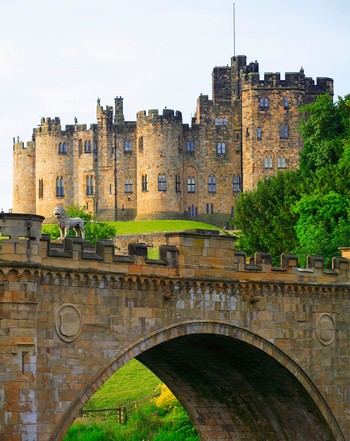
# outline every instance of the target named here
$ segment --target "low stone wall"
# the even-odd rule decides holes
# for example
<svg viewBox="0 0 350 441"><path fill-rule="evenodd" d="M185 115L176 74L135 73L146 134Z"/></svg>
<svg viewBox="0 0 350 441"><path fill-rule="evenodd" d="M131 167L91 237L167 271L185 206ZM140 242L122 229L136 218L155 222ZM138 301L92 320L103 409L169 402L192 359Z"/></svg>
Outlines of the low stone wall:
<svg viewBox="0 0 350 441"><path fill-rule="evenodd" d="M128 254L128 243L144 243L151 247L158 247L166 244L165 232L158 232L156 233L146 233L131 235L119 235L115 237L114 243L117 249L117 254Z"/></svg>

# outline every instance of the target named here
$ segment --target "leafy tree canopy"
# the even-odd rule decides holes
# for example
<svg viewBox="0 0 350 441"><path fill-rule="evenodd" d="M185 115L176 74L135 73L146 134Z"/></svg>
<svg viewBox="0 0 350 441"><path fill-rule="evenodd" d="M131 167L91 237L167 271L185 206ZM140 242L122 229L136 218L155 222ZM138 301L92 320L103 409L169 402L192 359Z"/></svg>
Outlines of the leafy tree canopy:
<svg viewBox="0 0 350 441"><path fill-rule="evenodd" d="M350 94L334 103L329 95L320 95L315 102L301 108L305 120L299 125L304 144L300 159L300 171L292 171L281 173L259 182L256 190L244 193L238 198L233 221L235 227L241 230L240 246L249 254L259 251L270 252L276 260L282 252L296 252L302 264L305 264L307 254L320 254L324 257L326 265L329 266L332 258L339 253L338 248L344 246L350 246Z"/></svg>

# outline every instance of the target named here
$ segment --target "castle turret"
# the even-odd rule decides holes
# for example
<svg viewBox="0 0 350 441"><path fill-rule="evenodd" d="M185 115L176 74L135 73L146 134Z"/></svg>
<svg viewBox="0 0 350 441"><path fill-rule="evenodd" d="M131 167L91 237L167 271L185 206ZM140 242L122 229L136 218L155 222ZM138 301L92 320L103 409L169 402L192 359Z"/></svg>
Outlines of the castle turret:
<svg viewBox="0 0 350 441"><path fill-rule="evenodd" d="M18 142L13 144L13 202L12 211L15 213L35 213L36 207L36 195L37 197L36 188L35 165L36 153L33 142L28 142L26 145L22 142Z"/></svg>
<svg viewBox="0 0 350 441"><path fill-rule="evenodd" d="M182 144L183 130L181 112L168 109L164 109L163 114L159 115L158 110L149 110L148 115L143 111L137 113L137 134L138 154L137 158L138 194L137 208L138 218L178 218L181 214L181 192L175 181L182 175L182 160L179 151Z"/></svg>

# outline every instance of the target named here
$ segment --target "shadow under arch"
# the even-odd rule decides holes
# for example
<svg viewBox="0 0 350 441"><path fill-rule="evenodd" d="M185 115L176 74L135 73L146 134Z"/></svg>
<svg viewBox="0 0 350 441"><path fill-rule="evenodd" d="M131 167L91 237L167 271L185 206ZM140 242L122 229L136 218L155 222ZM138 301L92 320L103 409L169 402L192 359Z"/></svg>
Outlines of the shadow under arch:
<svg viewBox="0 0 350 441"><path fill-rule="evenodd" d="M198 320L175 324L152 333L132 343L101 369L94 382L86 387L64 415L50 440L60 440L87 401L113 373L133 358L137 359L157 375L173 392L187 411L202 440L223 440L268 441L272 440L305 441L346 441L334 416L321 394L302 368L282 351L270 342L247 330L224 322Z"/></svg>

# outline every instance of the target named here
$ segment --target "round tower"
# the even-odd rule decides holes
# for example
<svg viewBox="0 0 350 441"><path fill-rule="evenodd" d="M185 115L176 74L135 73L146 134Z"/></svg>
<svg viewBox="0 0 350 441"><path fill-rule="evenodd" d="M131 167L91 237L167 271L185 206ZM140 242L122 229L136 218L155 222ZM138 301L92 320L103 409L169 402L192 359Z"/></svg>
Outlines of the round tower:
<svg viewBox="0 0 350 441"><path fill-rule="evenodd" d="M179 218L181 214L181 195L183 190L180 185L180 176L182 176L182 160L181 149L183 138L182 112L164 109L163 114L159 115L158 110L149 110L147 116L145 111L138 112L137 117L137 196L137 219L156 218Z"/></svg>
<svg viewBox="0 0 350 441"><path fill-rule="evenodd" d="M35 213L36 208L35 199L36 194L35 189L35 150L33 142L28 142L26 147L23 142L14 142L13 149L13 202L12 211L15 213Z"/></svg>
<svg viewBox="0 0 350 441"><path fill-rule="evenodd" d="M42 118L40 126L34 130L36 153L36 168L35 172L36 178L36 214L42 215L48 218L52 218L54 209L56 205L70 205L73 201L74 188L73 159L73 147L71 142L62 135L60 122L60 118Z"/></svg>

